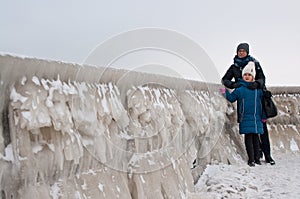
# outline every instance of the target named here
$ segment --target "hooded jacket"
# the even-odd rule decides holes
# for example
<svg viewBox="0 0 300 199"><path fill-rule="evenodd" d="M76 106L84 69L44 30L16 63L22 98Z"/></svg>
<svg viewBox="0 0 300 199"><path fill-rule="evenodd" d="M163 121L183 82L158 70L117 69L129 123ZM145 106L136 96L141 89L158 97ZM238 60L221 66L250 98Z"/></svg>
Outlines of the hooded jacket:
<svg viewBox="0 0 300 199"><path fill-rule="evenodd" d="M266 118L262 108L262 96L263 94L262 89L256 89L252 90L247 88L248 85L252 83L253 82L247 82L241 79L239 79L239 83L241 84L241 87L237 88L231 93L227 90L226 91L226 98L229 102L233 103L233 102L237 101L238 110L238 114L239 130L240 134L255 133L259 134L263 134L263 126L262 119Z"/></svg>

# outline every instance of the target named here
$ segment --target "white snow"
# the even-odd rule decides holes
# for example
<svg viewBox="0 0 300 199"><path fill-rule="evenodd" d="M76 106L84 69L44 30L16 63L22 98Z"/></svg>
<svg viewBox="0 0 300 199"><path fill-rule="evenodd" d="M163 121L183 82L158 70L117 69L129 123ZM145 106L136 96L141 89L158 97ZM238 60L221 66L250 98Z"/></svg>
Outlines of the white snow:
<svg viewBox="0 0 300 199"><path fill-rule="evenodd" d="M298 145L296 143L293 137L290 142L290 150L294 152L297 151L299 151Z"/></svg>
<svg viewBox="0 0 300 199"><path fill-rule="evenodd" d="M100 183L98 185L99 190L102 192L104 191L104 185Z"/></svg>
<svg viewBox="0 0 300 199"><path fill-rule="evenodd" d="M36 85L40 86L41 84L38 78L39 77L34 76L33 75L32 80Z"/></svg>
<svg viewBox="0 0 300 199"><path fill-rule="evenodd" d="M14 157L12 149L12 145L10 143L5 149L5 156L2 156L2 154L0 154L0 160L1 158L7 161L11 161L12 162L14 161Z"/></svg>
<svg viewBox="0 0 300 199"><path fill-rule="evenodd" d="M250 167L245 163L234 165L221 164L217 165L208 165L195 187L196 190L200 195L209 193L212 198L277 198L284 199L299 198L300 192L300 162L299 153L285 153L277 152L273 155L276 162L273 166L262 161L262 165L257 165L254 167Z"/></svg>
<svg viewBox="0 0 300 199"><path fill-rule="evenodd" d="M60 186L59 188L59 183L55 183L51 186L50 191L50 195L51 195L53 199L58 199L62 196Z"/></svg>
<svg viewBox="0 0 300 199"><path fill-rule="evenodd" d="M35 153L35 154L39 152L43 149L43 146L39 144L37 144L33 146L32 149L33 153Z"/></svg>
<svg viewBox="0 0 300 199"><path fill-rule="evenodd" d="M24 103L27 99L27 97L25 97L20 94L16 92L15 88L12 88L10 96L10 98L12 101L13 102L21 101L19 102Z"/></svg>

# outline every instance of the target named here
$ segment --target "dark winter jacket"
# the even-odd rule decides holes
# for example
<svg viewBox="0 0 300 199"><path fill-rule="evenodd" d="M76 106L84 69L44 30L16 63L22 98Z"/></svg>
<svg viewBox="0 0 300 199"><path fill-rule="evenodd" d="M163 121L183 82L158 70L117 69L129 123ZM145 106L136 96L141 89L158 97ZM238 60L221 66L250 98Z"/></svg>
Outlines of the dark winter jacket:
<svg viewBox="0 0 300 199"><path fill-rule="evenodd" d="M263 126L262 119L265 119L265 113L263 112L261 100L262 98L262 89L256 89L252 90L247 88L248 85L252 83L253 82L247 82L241 79L239 79L239 83L241 84L241 87L237 88L231 93L227 90L226 91L226 99L232 103L236 101L237 101L238 111L238 116L239 128L240 134L255 133L259 134L263 134Z"/></svg>
<svg viewBox="0 0 300 199"><path fill-rule="evenodd" d="M258 61L257 61L251 56L249 55L244 58L238 58L236 55L234 58L234 64L232 64L226 72L222 79L222 84L226 87L231 89L235 88L233 87L233 83L238 82L238 78L242 78L242 72L243 68L247 65L249 61L253 61L255 64L256 73L255 80L258 84L259 82L259 88L261 88L261 89L265 87L265 76L261 67ZM234 78L234 81L231 80Z"/></svg>

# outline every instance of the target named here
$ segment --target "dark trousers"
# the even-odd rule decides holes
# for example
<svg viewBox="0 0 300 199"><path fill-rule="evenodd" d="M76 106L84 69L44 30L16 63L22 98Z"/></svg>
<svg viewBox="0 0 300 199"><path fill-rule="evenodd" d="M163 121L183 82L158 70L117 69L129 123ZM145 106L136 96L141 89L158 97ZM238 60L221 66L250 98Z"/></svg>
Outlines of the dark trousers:
<svg viewBox="0 0 300 199"><path fill-rule="evenodd" d="M248 133L250 134L245 134L245 144L248 157L248 163L251 162L258 161L260 157L259 151L260 149L260 145L259 138L258 134L252 133Z"/></svg>
<svg viewBox="0 0 300 199"><path fill-rule="evenodd" d="M266 122L264 123L263 124L264 133L260 135L260 143L261 149L264 155L266 160L270 159L271 157L270 144L268 132L267 126Z"/></svg>

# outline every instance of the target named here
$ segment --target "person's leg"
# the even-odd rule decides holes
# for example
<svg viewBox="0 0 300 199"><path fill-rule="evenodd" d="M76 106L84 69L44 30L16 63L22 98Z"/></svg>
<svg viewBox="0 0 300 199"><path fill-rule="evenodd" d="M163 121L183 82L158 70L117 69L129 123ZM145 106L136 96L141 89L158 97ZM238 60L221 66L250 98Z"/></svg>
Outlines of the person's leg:
<svg viewBox="0 0 300 199"><path fill-rule="evenodd" d="M261 165L261 163L259 159L260 159L260 146L259 135L257 134L253 134L253 143L254 155L254 159L255 163Z"/></svg>
<svg viewBox="0 0 300 199"><path fill-rule="evenodd" d="M260 135L261 141L261 147L264 154L265 158L270 157L270 143L269 138L268 131L266 123L263 123L263 125L264 133Z"/></svg>
<svg viewBox="0 0 300 199"><path fill-rule="evenodd" d="M254 163L254 156L253 141L253 134L249 133L251 134L245 134L245 145L248 157L248 165L251 166L255 166Z"/></svg>
<svg viewBox="0 0 300 199"><path fill-rule="evenodd" d="M270 144L268 132L267 126L266 122L264 123L263 124L264 133L260 135L261 141L261 147L264 154L265 160L267 163L271 163L272 165L275 164L275 161L273 160L271 155Z"/></svg>

